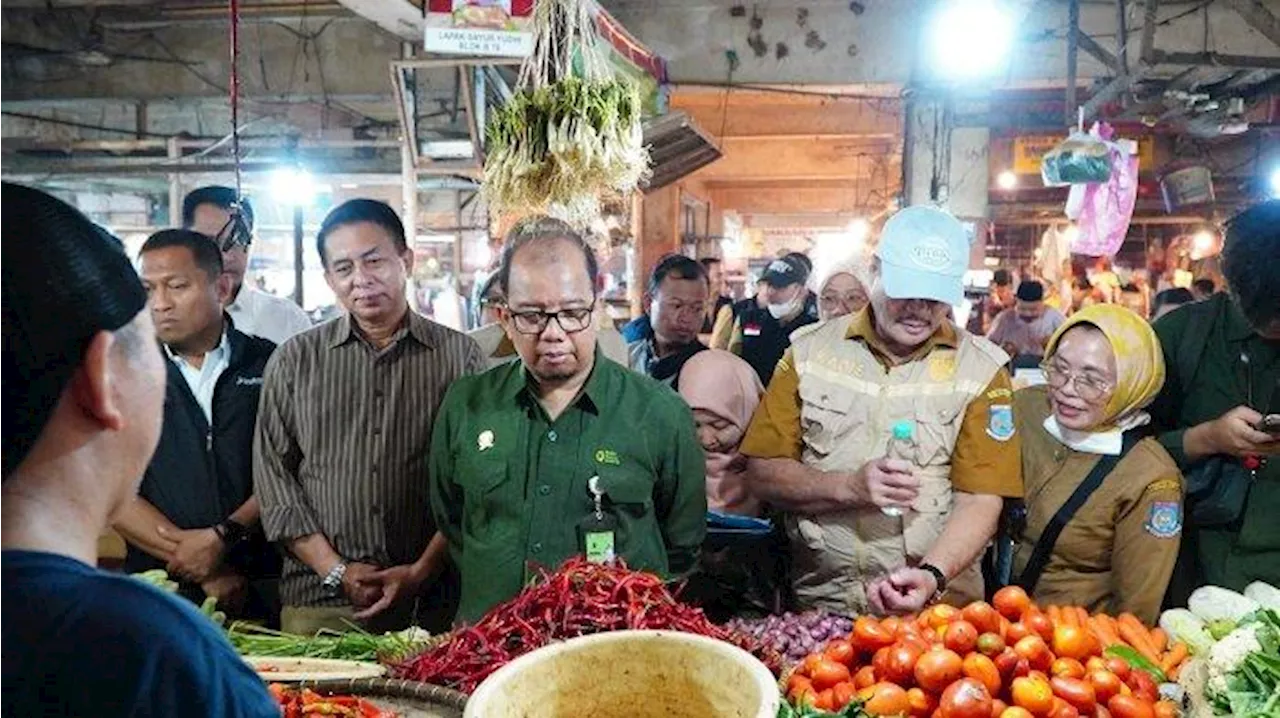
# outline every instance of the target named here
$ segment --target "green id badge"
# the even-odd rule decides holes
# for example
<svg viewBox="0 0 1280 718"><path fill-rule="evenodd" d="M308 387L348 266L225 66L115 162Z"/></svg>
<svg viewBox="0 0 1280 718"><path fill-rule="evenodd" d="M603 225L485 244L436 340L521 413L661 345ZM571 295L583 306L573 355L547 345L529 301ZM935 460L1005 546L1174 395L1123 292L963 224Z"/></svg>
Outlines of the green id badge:
<svg viewBox="0 0 1280 718"><path fill-rule="evenodd" d="M580 523L578 528L581 549L587 560L593 563L605 563L611 561L616 555L616 522L613 517L607 514L594 514L589 516Z"/></svg>

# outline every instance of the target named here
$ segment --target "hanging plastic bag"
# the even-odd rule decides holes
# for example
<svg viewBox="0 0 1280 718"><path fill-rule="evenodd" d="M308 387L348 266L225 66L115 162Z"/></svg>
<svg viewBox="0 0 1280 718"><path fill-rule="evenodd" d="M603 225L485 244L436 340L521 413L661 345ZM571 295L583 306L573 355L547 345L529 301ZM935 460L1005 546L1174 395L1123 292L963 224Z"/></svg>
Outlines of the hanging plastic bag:
<svg viewBox="0 0 1280 718"><path fill-rule="evenodd" d="M1041 163L1042 179L1045 186L1064 186L1069 184L1098 183L1109 181L1112 169L1106 142L1096 134L1097 124L1092 133L1076 131L1044 156Z"/></svg>
<svg viewBox="0 0 1280 718"><path fill-rule="evenodd" d="M1090 256L1113 256L1119 250L1127 235L1136 201L1138 185L1139 163L1134 142L1121 141L1117 143L1107 142L1111 178L1104 183L1087 185L1084 190L1083 202L1077 222L1078 235L1071 249L1075 253ZM1110 128L1106 127L1104 136L1109 136Z"/></svg>

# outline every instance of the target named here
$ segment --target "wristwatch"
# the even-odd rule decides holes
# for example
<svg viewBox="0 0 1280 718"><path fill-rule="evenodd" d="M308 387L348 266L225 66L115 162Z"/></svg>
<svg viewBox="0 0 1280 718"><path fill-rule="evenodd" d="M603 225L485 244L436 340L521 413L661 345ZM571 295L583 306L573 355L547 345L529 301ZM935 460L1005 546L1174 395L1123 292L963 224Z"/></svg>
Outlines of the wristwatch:
<svg viewBox="0 0 1280 718"><path fill-rule="evenodd" d="M214 526L213 529L219 537L228 551L248 539L250 534L248 527L229 519Z"/></svg>
<svg viewBox="0 0 1280 718"><path fill-rule="evenodd" d="M322 586L331 597L340 595L342 591L342 582L348 567L346 561L339 561L328 573L322 580Z"/></svg>
<svg viewBox="0 0 1280 718"><path fill-rule="evenodd" d="M942 570L932 564L926 563L921 563L918 568L931 574L935 579L937 588L930 600L935 601L941 598L945 591L948 583L946 576Z"/></svg>

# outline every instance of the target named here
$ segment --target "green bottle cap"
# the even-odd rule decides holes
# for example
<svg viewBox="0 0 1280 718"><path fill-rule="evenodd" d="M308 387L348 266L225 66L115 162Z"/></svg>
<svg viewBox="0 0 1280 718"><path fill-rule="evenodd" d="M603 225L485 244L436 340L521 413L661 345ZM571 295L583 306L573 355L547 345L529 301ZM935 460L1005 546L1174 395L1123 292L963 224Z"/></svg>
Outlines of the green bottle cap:
<svg viewBox="0 0 1280 718"><path fill-rule="evenodd" d="M912 421L904 420L894 424L892 430L893 440L912 440L914 431L914 425Z"/></svg>

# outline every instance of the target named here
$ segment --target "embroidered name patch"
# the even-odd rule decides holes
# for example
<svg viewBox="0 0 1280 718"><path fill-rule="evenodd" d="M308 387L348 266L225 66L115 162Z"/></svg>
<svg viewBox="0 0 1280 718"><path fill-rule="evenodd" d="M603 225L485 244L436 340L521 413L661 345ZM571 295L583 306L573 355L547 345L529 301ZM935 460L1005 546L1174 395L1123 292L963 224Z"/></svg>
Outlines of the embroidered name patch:
<svg viewBox="0 0 1280 718"><path fill-rule="evenodd" d="M595 460L601 464L617 466L621 464L620 460L616 451L609 449L600 449L595 452Z"/></svg>
<svg viewBox="0 0 1280 718"><path fill-rule="evenodd" d="M989 408L989 416L987 433L991 438L1002 442L1007 441L1015 435L1015 429L1012 410L1012 406L1008 404L992 404Z"/></svg>
<svg viewBox="0 0 1280 718"><path fill-rule="evenodd" d="M1144 527L1147 532L1158 538L1172 538L1180 535L1181 525L1181 505L1177 502L1154 501L1150 506L1146 523Z"/></svg>

